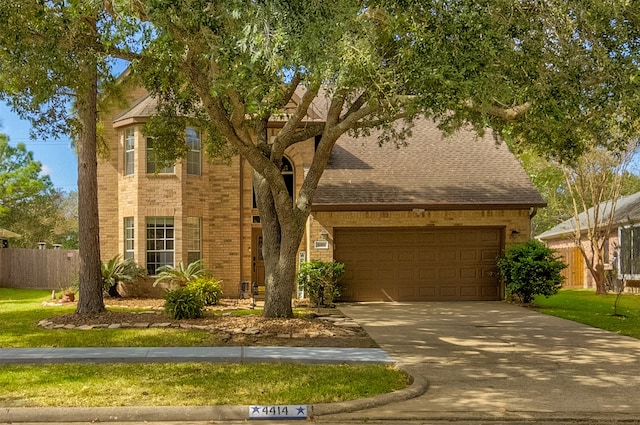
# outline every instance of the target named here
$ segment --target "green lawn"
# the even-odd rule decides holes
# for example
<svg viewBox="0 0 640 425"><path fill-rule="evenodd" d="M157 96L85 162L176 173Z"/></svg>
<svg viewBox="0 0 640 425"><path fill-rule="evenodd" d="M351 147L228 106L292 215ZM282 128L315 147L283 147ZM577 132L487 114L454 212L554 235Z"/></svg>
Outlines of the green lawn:
<svg viewBox="0 0 640 425"><path fill-rule="evenodd" d="M303 404L345 401L386 393L403 388L408 384L408 377L401 371L385 365L320 365L254 364L153 363L145 364L88 365L84 364L30 365L0 365L0 407L15 406L89 406L172 405L260 404ZM37 326L38 321L56 314L72 313L74 307L44 307L41 303L50 299L50 291L0 289L0 347L58 347L143 346L216 346L214 336L205 331L178 329L98 329L90 331L72 330L47 330Z"/></svg>
<svg viewBox="0 0 640 425"><path fill-rule="evenodd" d="M155 406L238 405L263 404L305 404L335 402L367 397L403 388L407 385L407 376L394 368L382 365L338 365L310 366L290 364L244 364L240 365L199 363L176 363L172 364L137 364L99 365L75 364L38 366L0 366L0 407L27 406Z"/></svg>
<svg viewBox="0 0 640 425"><path fill-rule="evenodd" d="M640 295L628 294L622 295L616 312L614 305L616 298L616 294L602 295L597 295L591 290L561 290L559 293L548 298L541 296L536 297L534 301L537 310L545 314L559 317L640 339Z"/></svg>
<svg viewBox="0 0 640 425"><path fill-rule="evenodd" d="M90 332L79 330L67 330L63 329L49 330L38 327L37 323L41 320L55 315L72 313L76 307L50 306L42 306L43 301L51 301L51 291L46 291L0 288L0 347L9 348L48 347L147 347L170 346L214 346L218 344L213 334L198 330L170 329L97 329Z"/></svg>

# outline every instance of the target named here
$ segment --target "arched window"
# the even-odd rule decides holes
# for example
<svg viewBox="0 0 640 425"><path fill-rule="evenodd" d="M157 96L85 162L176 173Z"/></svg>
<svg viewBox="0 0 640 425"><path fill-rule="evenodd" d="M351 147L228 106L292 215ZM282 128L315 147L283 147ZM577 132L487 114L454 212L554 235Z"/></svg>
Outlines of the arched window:
<svg viewBox="0 0 640 425"><path fill-rule="evenodd" d="M293 198L294 196L295 181L294 174L294 170L291 162L285 157L283 157L282 162L282 166L281 171L282 175L289 194ZM255 195L255 191L253 191L253 208L255 209L257 208L257 204Z"/></svg>
<svg viewBox="0 0 640 425"><path fill-rule="evenodd" d="M283 176L285 184L287 188L289 194L293 199L294 193L294 172L293 167L290 161L285 157L283 157L283 161L282 165L281 172Z"/></svg>

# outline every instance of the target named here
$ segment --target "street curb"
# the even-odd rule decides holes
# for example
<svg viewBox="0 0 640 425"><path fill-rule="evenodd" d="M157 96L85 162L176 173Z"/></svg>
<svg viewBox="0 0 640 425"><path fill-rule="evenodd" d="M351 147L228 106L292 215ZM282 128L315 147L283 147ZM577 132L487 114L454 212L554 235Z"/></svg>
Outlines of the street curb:
<svg viewBox="0 0 640 425"><path fill-rule="evenodd" d="M423 378L416 378L410 375L405 371L412 381L411 385L403 389L388 393L366 398L336 403L315 404L310 407L311 417L325 416L342 413L353 412L397 402L408 400L419 396L425 393L429 387L429 381Z"/></svg>
<svg viewBox="0 0 640 425"><path fill-rule="evenodd" d="M183 421L187 420L196 421L241 421L248 420L249 406L143 406L139 407L32 407L2 408L0 412L0 423L21 423L25 422L36 423L87 422L122 422ZM310 417L314 417L355 411L410 399L426 393L428 386L428 382L422 378L418 379L411 377L413 382L409 387L389 393L367 398L343 402L316 404L309 406Z"/></svg>

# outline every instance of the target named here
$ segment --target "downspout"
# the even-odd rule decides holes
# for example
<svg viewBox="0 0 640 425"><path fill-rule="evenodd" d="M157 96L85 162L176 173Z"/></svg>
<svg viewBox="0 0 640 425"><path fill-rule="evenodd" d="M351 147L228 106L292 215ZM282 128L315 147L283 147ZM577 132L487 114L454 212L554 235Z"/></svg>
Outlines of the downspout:
<svg viewBox="0 0 640 425"><path fill-rule="evenodd" d="M243 160L242 156L239 156L239 254L240 252L239 259L239 285L243 280L243 259L244 253L243 244L244 228L243 224L244 204L243 188L244 172Z"/></svg>
<svg viewBox="0 0 640 425"><path fill-rule="evenodd" d="M309 262L311 261L311 255L310 257L311 249L311 235L310 237L311 229L311 223L312 217L310 214L307 218L306 225L306 231L305 229L306 237L306 261Z"/></svg>

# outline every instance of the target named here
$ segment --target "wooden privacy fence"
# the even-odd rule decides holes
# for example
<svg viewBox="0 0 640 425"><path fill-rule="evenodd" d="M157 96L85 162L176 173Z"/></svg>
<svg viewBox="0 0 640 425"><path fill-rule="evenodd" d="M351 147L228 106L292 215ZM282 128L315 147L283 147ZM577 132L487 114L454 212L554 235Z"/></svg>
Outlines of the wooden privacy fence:
<svg viewBox="0 0 640 425"><path fill-rule="evenodd" d="M562 248L555 250L562 258L562 260L569 266L560 273L566 278L562 285L563 288L585 288L585 264L584 259L578 247L569 247L567 248Z"/></svg>
<svg viewBox="0 0 640 425"><path fill-rule="evenodd" d="M50 289L59 290L71 286L78 277L79 267L79 259L78 250L42 249L10 249L0 249L0 287L11 288Z"/></svg>

